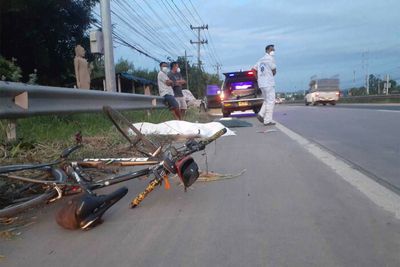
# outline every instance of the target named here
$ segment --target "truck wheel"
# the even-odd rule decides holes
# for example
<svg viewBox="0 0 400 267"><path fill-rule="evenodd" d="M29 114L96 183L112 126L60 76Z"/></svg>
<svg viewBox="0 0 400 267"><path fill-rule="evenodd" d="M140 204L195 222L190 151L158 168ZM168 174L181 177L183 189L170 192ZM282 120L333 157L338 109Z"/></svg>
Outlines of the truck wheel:
<svg viewBox="0 0 400 267"><path fill-rule="evenodd" d="M308 106L309 106L310 103L306 101L308 100L305 100L305 101L305 105Z"/></svg>
<svg viewBox="0 0 400 267"><path fill-rule="evenodd" d="M229 117L230 116L230 112L228 111L223 111L222 114L223 112L223 117Z"/></svg>
<svg viewBox="0 0 400 267"><path fill-rule="evenodd" d="M325 103L322 103L325 107L327 103L323 102Z"/></svg>
<svg viewBox="0 0 400 267"><path fill-rule="evenodd" d="M317 106L318 104L319 103L313 100L312 103L313 106Z"/></svg>
<svg viewBox="0 0 400 267"><path fill-rule="evenodd" d="M335 104L336 106L336 101L333 101L329 103L334 106Z"/></svg>

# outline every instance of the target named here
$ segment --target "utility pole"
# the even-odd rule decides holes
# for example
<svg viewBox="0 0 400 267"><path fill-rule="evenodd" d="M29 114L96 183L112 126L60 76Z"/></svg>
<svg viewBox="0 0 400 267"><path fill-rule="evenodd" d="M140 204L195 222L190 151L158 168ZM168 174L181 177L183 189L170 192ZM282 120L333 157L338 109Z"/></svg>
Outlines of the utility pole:
<svg viewBox="0 0 400 267"><path fill-rule="evenodd" d="M379 96L380 92L380 83L381 79L380 81L380 75L378 75L377 78L377 93Z"/></svg>
<svg viewBox="0 0 400 267"><path fill-rule="evenodd" d="M112 34L111 21L110 4L110 0L100 0L101 13L102 27L104 43L104 50L105 70L106 90L112 92L116 92L115 69L114 62L113 47Z"/></svg>
<svg viewBox="0 0 400 267"><path fill-rule="evenodd" d="M203 30L208 29L208 25L204 25L196 27L193 27L191 24L190 27L193 30L197 30L198 32L198 36L197 41L194 41L190 40L190 43L193 44L197 44L198 47L197 52L198 66L201 70L200 50L200 45L203 44L208 44L208 40L204 39L201 40L200 37L200 30Z"/></svg>
<svg viewBox="0 0 400 267"><path fill-rule="evenodd" d="M390 77L388 73L386 76L386 80L385 87L386 95L390 94L389 93L389 89L391 86L390 82L388 81L390 81Z"/></svg>
<svg viewBox="0 0 400 267"><path fill-rule="evenodd" d="M189 81L188 68L187 53L185 49L185 65L186 75L186 79L187 89L190 90L189 85Z"/></svg>
<svg viewBox="0 0 400 267"><path fill-rule="evenodd" d="M363 70L364 68L366 72L366 94L369 95L369 50L366 50L368 51L362 53Z"/></svg>
<svg viewBox="0 0 400 267"><path fill-rule="evenodd" d="M219 70L220 70L222 66L223 65L217 62L217 64L216 65L212 65L216 68L217 72L218 80L220 78L220 74Z"/></svg>

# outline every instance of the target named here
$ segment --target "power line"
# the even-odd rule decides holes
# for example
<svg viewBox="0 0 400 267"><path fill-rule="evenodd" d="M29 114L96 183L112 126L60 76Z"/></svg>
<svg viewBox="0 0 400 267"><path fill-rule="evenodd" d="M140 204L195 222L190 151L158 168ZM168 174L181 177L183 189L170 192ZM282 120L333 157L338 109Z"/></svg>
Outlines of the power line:
<svg viewBox="0 0 400 267"><path fill-rule="evenodd" d="M172 2L178 12L179 13L174 12L176 13L183 23L189 23L191 26L192 24L191 22L184 13L177 5L174 1L175 0L172 0ZM208 48L210 47L205 47L205 50L209 52L205 55L209 54L211 55L206 57L211 61L209 62L213 62L213 64L217 64L218 62L218 61L213 51ZM192 15L191 13L192 17L194 17L193 14ZM193 33L195 36L194 32ZM195 21L197 21L196 19ZM187 6L186 7L187 9ZM184 21L185 20L187 21Z"/></svg>
<svg viewBox="0 0 400 267"><path fill-rule="evenodd" d="M190 25L191 23L189 19L188 21L188 19L180 9L175 3L174 0L172 0L172 2L175 7L179 13L176 13L179 18L181 18L181 20L185 23L183 24L187 24ZM183 19L185 20L187 21L183 21ZM178 15L180 14L181 16Z"/></svg>
<svg viewBox="0 0 400 267"><path fill-rule="evenodd" d="M157 1L158 5L159 4L161 8L166 10L169 14L170 18L171 16L172 18L176 24L181 30L181 31L189 41L190 38L180 24L176 19L174 15L171 12L167 6L164 2L163 0L160 1ZM160 5L162 4L163 6ZM163 7L164 5L164 9Z"/></svg>
<svg viewBox="0 0 400 267"><path fill-rule="evenodd" d="M172 34L173 35L175 36L176 40L179 40L181 45L183 45L184 49L186 50L190 50L189 46L187 46L185 41L183 41L179 35L174 31L170 31ZM147 1L144 1L144 2L151 11L157 18L160 21L164 20L160 17L160 16L152 7ZM160 27L161 29L161 26Z"/></svg>
<svg viewBox="0 0 400 267"><path fill-rule="evenodd" d="M214 51L213 52L217 62L221 62L220 58L217 55L213 40L213 39L210 33L208 32L210 31L206 31L206 34L208 34L208 38L210 39L211 47ZM191 0L189 0L190 4L191 4L192 8L202 24L205 24L202 19L196 8Z"/></svg>
<svg viewBox="0 0 400 267"><path fill-rule="evenodd" d="M154 60L157 62L160 62L161 60L151 55L144 49L140 48L137 47L141 45L139 45L132 42L131 43L127 41L116 33L114 32L113 31L113 35L116 40L116 43L118 43L125 46L130 48L141 54ZM96 27L101 28L101 25L98 23L91 23ZM96 13L93 14L98 15L96 16L100 17L100 15Z"/></svg>
<svg viewBox="0 0 400 267"><path fill-rule="evenodd" d="M189 9L184 0L181 0L181 1L183 4L188 13L194 20L196 24L202 24L202 22L197 19Z"/></svg>
<svg viewBox="0 0 400 267"><path fill-rule="evenodd" d="M140 32L138 29L133 26L133 25L140 26L137 24L135 24L135 21L129 17L129 15L126 10L126 8L131 8L127 6L123 6L118 2L117 1L117 6L124 11L118 10L119 15L118 13L114 11L111 12L118 18L127 26L143 37L145 39L150 42L155 46L163 50L169 54L173 55L177 53L174 53L173 48L170 47L163 42L164 41L160 39L160 37L155 34L148 29L143 22L139 19L138 20L142 29L145 33ZM126 13L127 17L126 17L122 14Z"/></svg>
<svg viewBox="0 0 400 267"><path fill-rule="evenodd" d="M163 26L158 23L159 27L155 26L154 20L150 21L151 17L142 6L142 1L140 4L135 0L128 2L125 0L116 0L115 10L111 12L121 23L118 28L125 28L136 33L138 37L156 48L165 52L170 55L178 56L179 52L174 51L179 47L184 47L185 50L191 50L182 39L182 37L190 39L187 32L181 27L187 23L191 24L191 18L195 21L199 21L189 9L188 5L182 0L183 7L189 12L184 12L177 4L174 0L172 0L172 4L167 1L162 0L157 3L172 19L176 24L176 29L180 29L179 33L168 28L171 34L167 34L159 29ZM123 34L124 38L119 34L114 34L118 43L128 47L156 61L160 61L157 56L152 55L138 43L126 39L130 39L128 34ZM204 46L204 51L208 51L203 55L212 62L219 65L215 47ZM143 1L147 7L158 19L158 21L164 21L152 6L147 1ZM204 44L207 42L198 38L197 42L190 42L193 43L201 42L198 45L198 50L200 50L200 45ZM199 14L190 0L191 5L198 17L202 20ZM201 66L200 57L200 52L198 51L198 62ZM173 35L178 42L174 41L171 35ZM211 38L210 32L206 32L207 35ZM190 32L196 36L194 32ZM132 4L136 6L134 8Z"/></svg>
<svg viewBox="0 0 400 267"><path fill-rule="evenodd" d="M173 52L171 54L175 55L179 54L174 51L177 48L173 46L166 42L165 38L161 38L160 34L156 29L140 16L140 14L129 4L125 1L123 1L125 8L126 8L130 9L137 19L137 22L141 25L144 30L161 44L171 52ZM117 5L119 1L120 0L117 0ZM119 7L123 8L122 6Z"/></svg>
<svg viewBox="0 0 400 267"><path fill-rule="evenodd" d="M122 39L120 39L117 35L116 39L119 40L120 43L132 49L133 49L138 52L152 59L157 62L161 62L162 60L159 59L152 56L147 53L142 51L134 46L127 42Z"/></svg>
<svg viewBox="0 0 400 267"><path fill-rule="evenodd" d="M162 28L162 25L161 25L154 20L152 20L150 24L156 25L152 27L155 32L156 30L156 33L162 35L163 40L164 39L170 44L175 47L177 47L178 42L174 41L169 35L165 34L165 32L159 30L160 29ZM150 19L151 17L143 7L139 4L138 4L136 0L134 0L135 5L141 10L146 18ZM185 46L185 42L182 42L181 40L180 44L183 49L187 49L187 46ZM177 36L175 32L171 31L177 38L176 40L180 39L179 38L179 36ZM144 2L147 6L151 8L151 7L146 0ZM158 14L156 14L153 10L153 14L154 14L159 18ZM157 29L155 28L158 28L158 30Z"/></svg>
<svg viewBox="0 0 400 267"><path fill-rule="evenodd" d="M111 13L124 23L132 30L141 36L156 47L161 49L168 53L169 54L174 54L170 51L169 51L165 48L156 43L147 36L146 35L142 33L129 23L123 18L115 12L113 11L111 11Z"/></svg>

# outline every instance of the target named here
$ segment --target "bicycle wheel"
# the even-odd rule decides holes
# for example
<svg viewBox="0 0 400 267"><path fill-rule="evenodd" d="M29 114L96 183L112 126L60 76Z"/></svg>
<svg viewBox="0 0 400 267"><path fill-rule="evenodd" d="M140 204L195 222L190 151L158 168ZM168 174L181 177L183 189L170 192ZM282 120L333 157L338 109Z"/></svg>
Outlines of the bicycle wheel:
<svg viewBox="0 0 400 267"><path fill-rule="evenodd" d="M56 179L52 173L52 169L47 166L42 169L27 169L20 171L3 172L0 176L2 182L2 186L0 188L0 218L11 217L25 210L41 204L45 204L55 198L58 194L59 198L63 192L61 189L57 188L52 184ZM64 192L68 192L72 190L67 190Z"/></svg>
<svg viewBox="0 0 400 267"><path fill-rule="evenodd" d="M137 151L147 156L152 156L155 151L157 150L157 146L155 145L147 138L127 119L119 112L115 110L108 106L104 106L103 111L112 122L125 139L133 146L134 146Z"/></svg>
<svg viewBox="0 0 400 267"><path fill-rule="evenodd" d="M30 198L20 199L19 199L18 203L14 203L0 209L0 218L7 218L15 216L17 214L30 208L32 208L41 204L45 204L57 195L57 191L55 189L51 189L42 194L31 196Z"/></svg>

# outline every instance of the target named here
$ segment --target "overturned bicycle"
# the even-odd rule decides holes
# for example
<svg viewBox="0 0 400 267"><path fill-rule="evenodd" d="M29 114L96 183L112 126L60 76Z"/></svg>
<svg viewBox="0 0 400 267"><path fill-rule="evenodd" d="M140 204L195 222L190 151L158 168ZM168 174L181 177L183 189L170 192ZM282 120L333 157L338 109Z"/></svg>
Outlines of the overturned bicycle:
<svg viewBox="0 0 400 267"><path fill-rule="evenodd" d="M164 184L167 189L169 185L169 176L177 175L184 186L185 190L193 184L199 176L199 170L197 164L191 155L196 152L204 150L206 146L226 133L227 129L222 127L211 136L199 140L198 136L191 136L181 147L175 144L163 145L157 145L146 137L145 135L120 113L110 107L103 108L106 115L113 123L118 130L129 142L134 150L140 153L144 157L116 158L109 157L100 159L91 158L79 160L69 160L69 156L75 151L81 148L81 143L63 151L58 159L50 163L0 166L0 178L16 181L25 186L20 187L15 197L6 205L0 209L0 218L7 218L34 206L54 201L66 195L76 193L81 193L67 202L56 215L56 220L59 225L67 229L80 229L87 230L101 223L103 214L128 193L127 187L122 187L109 194L97 194L95 190L137 178L146 177L151 179L148 185L144 191L132 199L130 206L135 209L157 186ZM121 168L137 166L144 166L141 170L133 171L120 175L108 175L102 179L96 179L93 173L104 172L105 168L110 166Z"/></svg>

